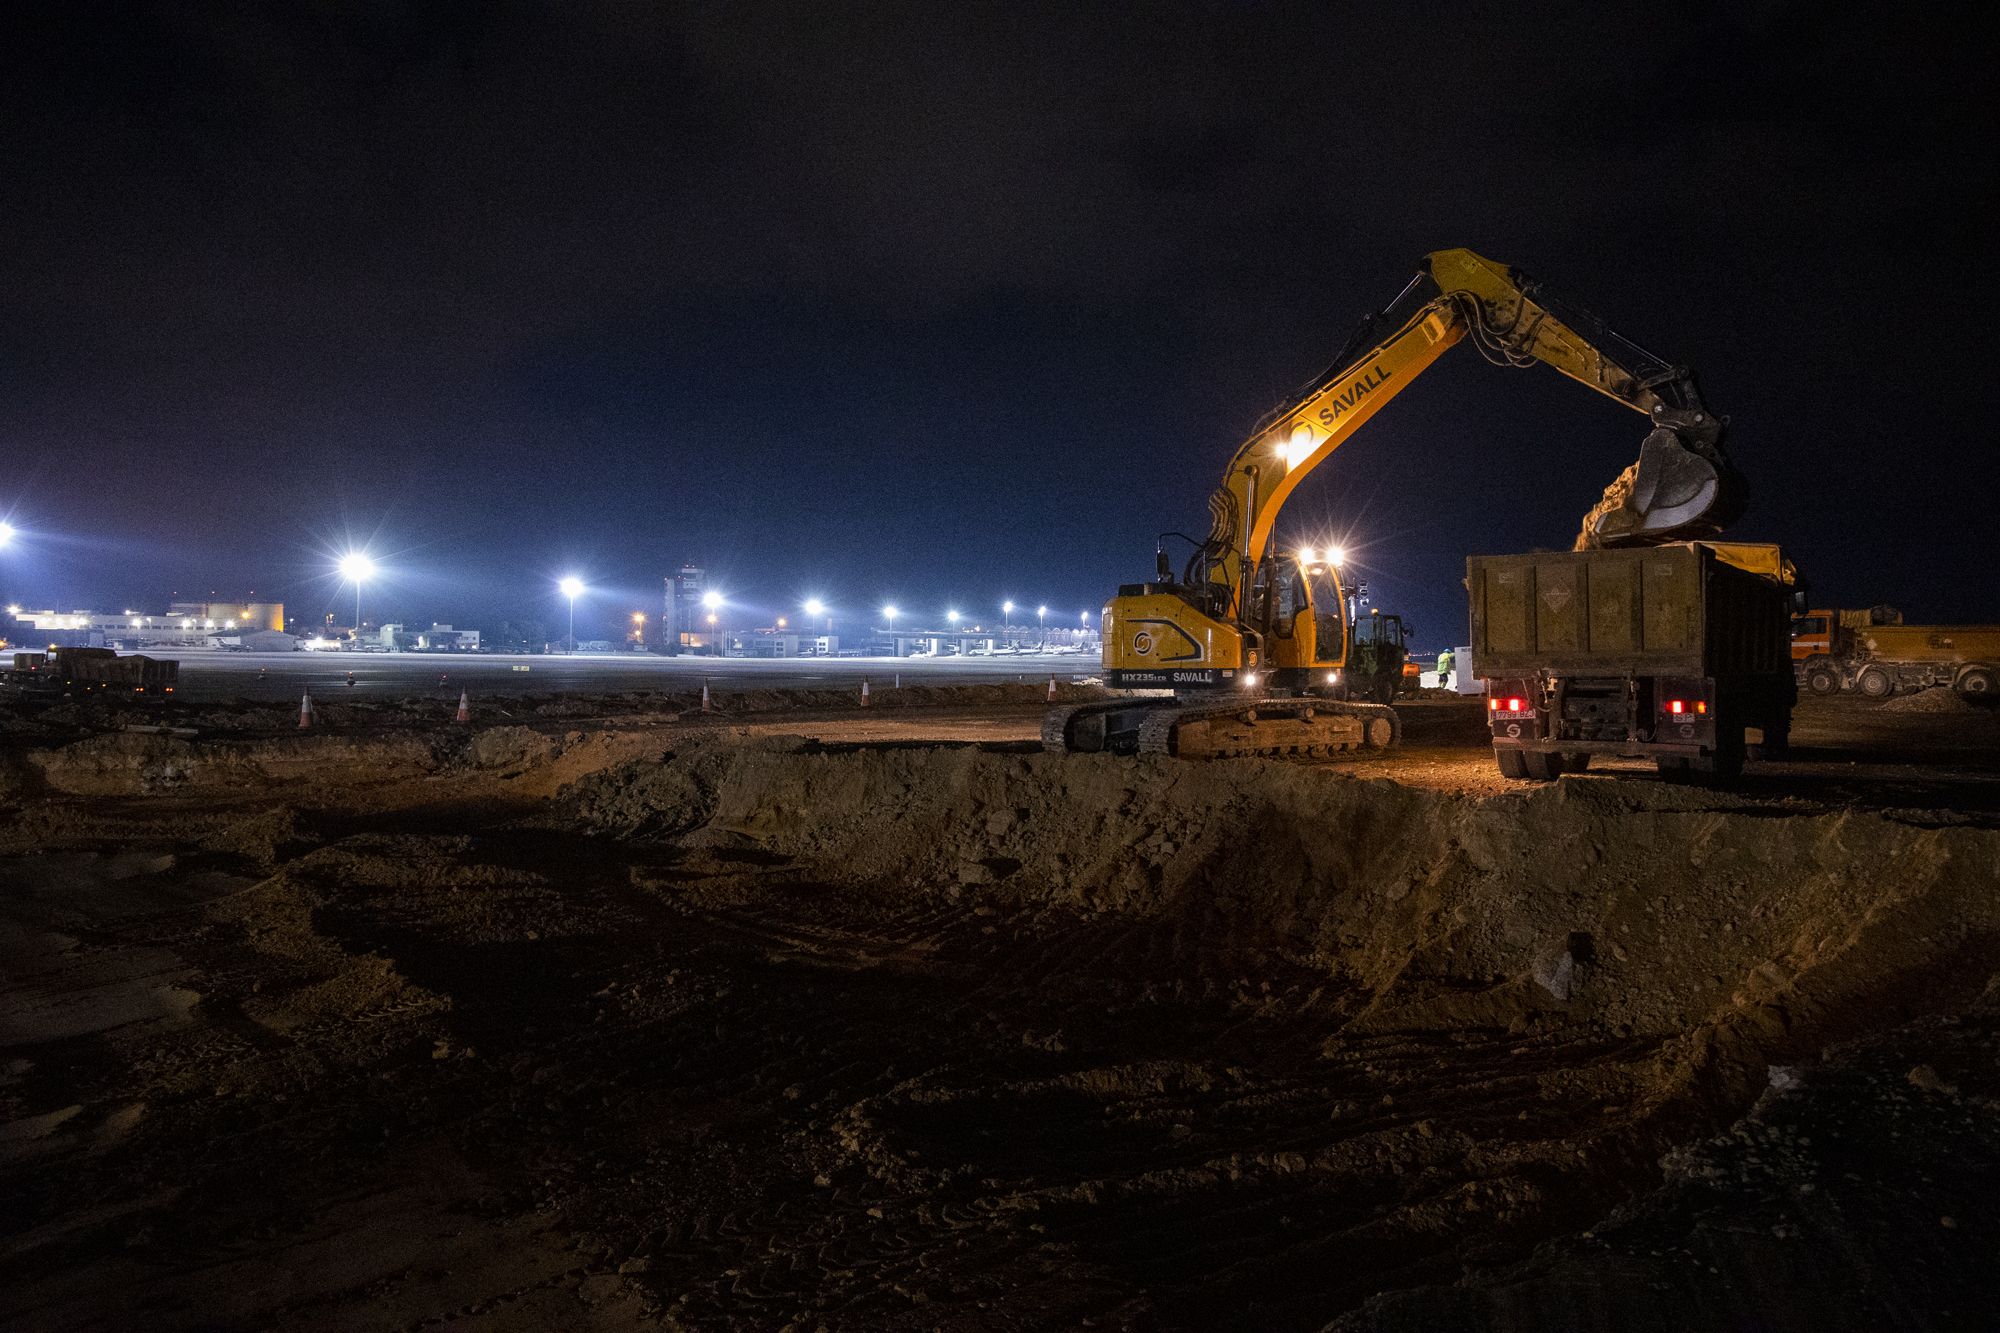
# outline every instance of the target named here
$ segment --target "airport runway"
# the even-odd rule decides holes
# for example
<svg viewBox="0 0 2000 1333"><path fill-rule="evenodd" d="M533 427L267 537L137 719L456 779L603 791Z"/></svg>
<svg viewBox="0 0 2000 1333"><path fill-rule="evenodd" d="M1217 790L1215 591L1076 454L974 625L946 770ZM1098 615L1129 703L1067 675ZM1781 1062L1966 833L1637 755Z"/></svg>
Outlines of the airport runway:
<svg viewBox="0 0 2000 1333"><path fill-rule="evenodd" d="M408 696L465 689L476 695L547 693L566 691L609 692L698 688L705 677L721 688L816 688L868 680L888 684L899 675L905 683L960 684L1096 675L1100 666L1096 654L1027 654L990 657L739 659L634 654L474 655L313 652L267 653L204 652L180 654L179 699L292 698L306 691Z"/></svg>

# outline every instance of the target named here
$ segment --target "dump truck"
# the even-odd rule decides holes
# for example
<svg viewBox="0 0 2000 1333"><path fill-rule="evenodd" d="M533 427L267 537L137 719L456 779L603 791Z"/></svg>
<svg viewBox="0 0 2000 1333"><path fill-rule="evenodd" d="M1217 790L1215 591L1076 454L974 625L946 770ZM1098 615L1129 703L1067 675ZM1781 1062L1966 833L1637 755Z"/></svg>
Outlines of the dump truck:
<svg viewBox="0 0 2000 1333"><path fill-rule="evenodd" d="M1470 557L1467 570L1475 674L1487 684L1490 731L1499 769L1508 778L1545 781L1587 767L1593 754L1651 758L1663 775L1736 776L1752 743L1768 756L1787 747L1796 688L1788 647L1796 572L1777 546L1700 541L1654 547Z"/></svg>
<svg viewBox="0 0 2000 1333"><path fill-rule="evenodd" d="M119 656L113 649L87 647L65 648L55 647L45 652L15 652L6 682L25 693L67 695L90 693L134 694L159 698L175 692L179 662L136 655Z"/></svg>
<svg viewBox="0 0 2000 1333"><path fill-rule="evenodd" d="M1843 630L1878 625L1902 625L1903 615L1892 606L1878 605L1867 609L1810 609L1794 614L1791 625L1791 654L1803 686L1805 665L1813 659L1831 653L1836 636Z"/></svg>
<svg viewBox="0 0 2000 1333"><path fill-rule="evenodd" d="M1968 700L2000 703L2000 625L1908 625L1888 607L1861 611L1813 609L1793 619L1792 650L1801 685L1819 695L1853 691L1878 700L1900 693L1947 686Z"/></svg>

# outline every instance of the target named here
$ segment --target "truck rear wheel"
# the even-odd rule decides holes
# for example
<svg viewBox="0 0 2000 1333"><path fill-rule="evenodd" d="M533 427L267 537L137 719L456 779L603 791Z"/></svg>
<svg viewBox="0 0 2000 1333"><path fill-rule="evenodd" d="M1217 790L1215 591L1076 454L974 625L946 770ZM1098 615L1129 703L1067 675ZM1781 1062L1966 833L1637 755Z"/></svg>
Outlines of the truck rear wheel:
<svg viewBox="0 0 2000 1333"><path fill-rule="evenodd" d="M1888 671L1878 666L1871 666L1863 670L1856 679L1856 687L1860 693L1869 698L1878 700L1887 698L1894 694L1896 686L1893 678Z"/></svg>
<svg viewBox="0 0 2000 1333"><path fill-rule="evenodd" d="M1971 702L2000 703L2000 674L1986 667L1974 667L1963 672L1954 684L1954 689L1961 697Z"/></svg>
<svg viewBox="0 0 2000 1333"><path fill-rule="evenodd" d="M1789 724L1784 725L1768 725L1763 728L1763 740L1757 745L1750 748L1750 757L1759 760L1781 758L1789 751Z"/></svg>
<svg viewBox="0 0 2000 1333"><path fill-rule="evenodd" d="M1565 751L1560 754L1563 772L1580 773L1588 770L1591 760L1590 751Z"/></svg>
<svg viewBox="0 0 2000 1333"><path fill-rule="evenodd" d="M1840 680L1838 672L1831 665L1816 665L1807 670L1805 678L1806 687L1812 694L1824 696L1838 693L1840 689Z"/></svg>
<svg viewBox="0 0 2000 1333"><path fill-rule="evenodd" d="M1527 780L1542 782L1555 780L1565 771L1564 756L1558 752L1534 751L1520 751Z"/></svg>
<svg viewBox="0 0 2000 1333"><path fill-rule="evenodd" d="M1692 760L1690 766L1692 772L1700 777L1723 782L1732 781L1741 776L1745 758L1745 748L1740 742L1698 757Z"/></svg>
<svg viewBox="0 0 2000 1333"><path fill-rule="evenodd" d="M1495 756L1498 767L1503 777L1513 780L1524 780L1528 777L1523 751L1512 748L1496 748Z"/></svg>

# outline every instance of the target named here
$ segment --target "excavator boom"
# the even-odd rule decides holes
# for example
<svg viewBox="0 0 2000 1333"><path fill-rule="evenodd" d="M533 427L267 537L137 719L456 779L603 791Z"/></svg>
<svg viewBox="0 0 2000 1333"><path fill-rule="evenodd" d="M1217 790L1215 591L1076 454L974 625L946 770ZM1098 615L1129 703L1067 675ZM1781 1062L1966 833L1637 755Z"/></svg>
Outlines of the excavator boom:
<svg viewBox="0 0 2000 1333"><path fill-rule="evenodd" d="M1460 248L1427 255L1416 278L1390 307L1368 321L1354 344L1295 406L1271 418L1238 449L1211 504L1211 532L1197 558L1203 579L1232 602L1248 567L1266 550L1283 504L1297 484L1450 347L1469 337L1488 359L1507 366L1547 365L1649 417L1655 427L1642 442L1639 460L1613 483L1585 521L1577 548L1654 544L1720 533L1742 510L1742 482L1720 447L1724 421L1705 409L1692 375L1625 340L1588 313L1564 306L1525 274Z"/></svg>

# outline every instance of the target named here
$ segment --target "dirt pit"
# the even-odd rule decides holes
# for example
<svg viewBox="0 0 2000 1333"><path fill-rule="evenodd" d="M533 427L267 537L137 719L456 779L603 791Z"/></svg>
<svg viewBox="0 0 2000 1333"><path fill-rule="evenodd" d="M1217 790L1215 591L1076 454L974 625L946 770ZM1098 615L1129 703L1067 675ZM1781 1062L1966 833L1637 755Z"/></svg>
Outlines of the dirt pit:
<svg viewBox="0 0 2000 1333"><path fill-rule="evenodd" d="M1260 760L1200 765L961 746L837 746L713 733L577 734L498 729L410 754L301 757L290 747L107 738L26 757L14 770L25 794L0 830L0 952L8 977L0 1030L0 1314L20 1327L306 1327L1060 1328L1983 1328L1996 1251L2000 830L1939 815L1808 809L1646 781L1568 780L1523 794L1468 797Z"/></svg>

